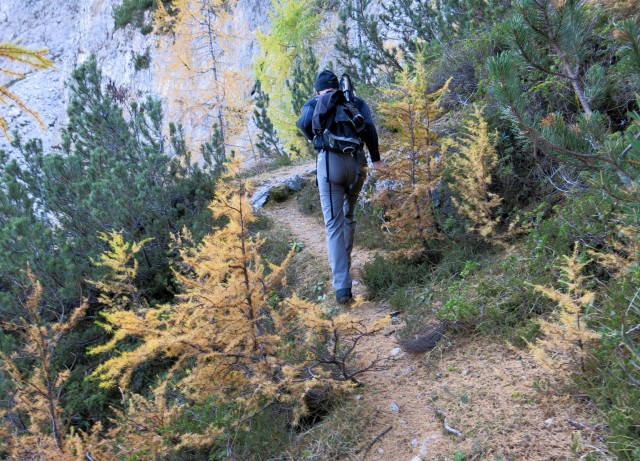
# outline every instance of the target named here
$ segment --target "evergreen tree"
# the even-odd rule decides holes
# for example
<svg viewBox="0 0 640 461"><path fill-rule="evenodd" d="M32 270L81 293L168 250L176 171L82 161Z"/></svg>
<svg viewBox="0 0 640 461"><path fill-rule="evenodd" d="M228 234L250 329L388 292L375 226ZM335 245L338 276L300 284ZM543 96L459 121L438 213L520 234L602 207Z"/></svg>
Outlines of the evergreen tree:
<svg viewBox="0 0 640 461"><path fill-rule="evenodd" d="M74 71L70 87L72 95L68 111L69 123L63 132L63 153L46 155L38 142L16 143L25 161L25 169L20 169L15 161L6 166L17 173L13 183L21 183L32 196L39 216L48 221L47 227L55 228L56 240L50 245L64 254L60 273L55 274L39 272L43 265L34 260L33 269L48 289L62 289L65 297L75 297L85 278L92 273L86 258L97 256L101 246L97 238L98 233L119 229L130 235L145 238L153 235L154 240L143 253L144 264L140 271L151 296L166 296L170 277L165 254L170 234L180 231L184 221L198 225L198 215L212 192L211 176L216 167L206 164L203 170L190 161L188 152L171 150L185 146L175 138L180 133L174 132L171 143L166 143L162 130L162 113L160 103L150 99L142 103L118 103L118 89L111 85L104 87L95 59L91 59ZM51 283L50 277L61 278L57 283ZM8 188L20 187L9 182ZM127 121L123 110L129 111ZM10 250L12 243L5 240Z"/></svg>
<svg viewBox="0 0 640 461"><path fill-rule="evenodd" d="M301 114L303 106L313 92L315 82L315 78L318 72L318 63L314 51L310 46L301 57L296 56L291 79L286 79L285 83L290 92L291 104L293 110L293 114ZM300 142L296 143L293 148L294 152L299 156L314 156L314 151L313 146L307 142L302 133L296 130L296 136Z"/></svg>
<svg viewBox="0 0 640 461"><path fill-rule="evenodd" d="M394 72L402 71L402 66L420 60L424 66L450 53L456 48L455 42L478 33L486 33L491 24L504 16L511 4L506 0L474 1L446 0L435 1L427 0L392 0L384 3L377 9L375 3L368 0L345 0L339 13L340 23L337 30L336 46L339 56L339 63L350 73L369 85L376 82L384 75L390 81Z"/></svg>
<svg viewBox="0 0 640 461"><path fill-rule="evenodd" d="M600 72L597 66L587 67L587 60L592 52L592 44L588 42L592 33L593 21L579 0L521 0L515 4L516 13L506 24L507 31L518 54L530 67L548 76L553 76L567 81L572 87L576 100L586 115L592 115L592 101L588 93L595 93L596 89L588 89L589 72Z"/></svg>
<svg viewBox="0 0 640 461"><path fill-rule="evenodd" d="M318 62L312 48L307 48L301 57L296 56L291 79L286 79L285 83L290 92L293 112L297 114L301 113L303 105L308 99L313 90L316 76L318 72Z"/></svg>
<svg viewBox="0 0 640 461"><path fill-rule="evenodd" d="M258 33L257 37L261 52L255 64L255 72L264 90L270 97L270 108L268 114L279 134L288 152L308 152L307 140L299 135L296 123L300 113L293 110L291 99L292 87L297 96L299 90L305 91L298 85L305 85L307 76L298 82L297 79L292 78L297 60L301 63L302 73L314 72L314 77L317 69L311 69L312 58L308 56L300 60L299 56L305 56L311 46L321 35L323 29L319 26L323 13L312 0L291 0L281 1L273 0L272 25L271 30L265 34ZM306 89L308 96L312 94L313 85Z"/></svg>
<svg viewBox="0 0 640 461"><path fill-rule="evenodd" d="M577 170L610 170L624 182L629 183L632 167L625 157L614 155L610 149L609 128L615 122L607 118L607 114L599 110L609 90L610 81L602 65L595 60L594 48L603 47L604 43L593 43L600 39L592 33L595 23L594 12L578 1L522 0L516 4L516 11L511 19L505 23L504 30L510 49L488 61L492 95L498 103L503 117L517 130L523 143L531 143L556 160ZM616 51L624 56L629 52L633 55L633 32L630 37L622 33L632 46ZM549 92L548 88L556 88L556 92Z"/></svg>
<svg viewBox="0 0 640 461"><path fill-rule="evenodd" d="M63 133L63 152L44 153L39 140L24 142L18 137L14 142L22 161L0 154L0 301L2 305L0 320L6 321L19 316L20 305L16 297L26 280L22 270L28 264L42 285L42 309L44 319L56 319L80 305L83 296L88 296L90 310L96 309L97 299L85 280L99 278L102 268L93 266L89 258L97 258L105 246L98 234L119 230L130 236L152 239L139 255L138 282L144 297L151 299L172 297L173 275L169 266L167 254L172 237L187 225L198 240L212 223L206 209L214 190L218 167L205 161L201 165L192 161L179 128L173 127L168 137L164 137L162 112L159 101L148 100L139 104L120 98L125 93L112 84L105 84L92 57L73 72L70 89L69 123ZM93 384L83 382L80 370L65 383L76 390L65 403L82 418L103 410L110 395L96 393ZM72 332L60 345L55 362L56 367L72 366L81 370L93 367L78 348L78 344L95 342L101 335L89 327Z"/></svg>
<svg viewBox="0 0 640 461"><path fill-rule="evenodd" d="M286 153L281 149L277 131L268 115L267 110L269 106L269 96L262 89L260 80L256 80L253 91L255 106L253 120L256 126L260 131L258 135L258 141L256 144L257 149L261 152L262 156L267 159L287 159Z"/></svg>
<svg viewBox="0 0 640 461"><path fill-rule="evenodd" d="M209 140L202 144L200 148L200 153L204 161L208 164L216 166L216 177L224 170L224 165L228 160L222 131L217 123L213 123Z"/></svg>
<svg viewBox="0 0 640 461"><path fill-rule="evenodd" d="M402 70L399 53L394 47L389 45L389 37L381 26L380 17L373 13L368 12L372 4L371 0L346 0L339 12L340 24L337 31L336 49L338 53L338 62L351 76L367 85L372 85L380 78L380 71L385 76L387 80L391 80L394 72Z"/></svg>

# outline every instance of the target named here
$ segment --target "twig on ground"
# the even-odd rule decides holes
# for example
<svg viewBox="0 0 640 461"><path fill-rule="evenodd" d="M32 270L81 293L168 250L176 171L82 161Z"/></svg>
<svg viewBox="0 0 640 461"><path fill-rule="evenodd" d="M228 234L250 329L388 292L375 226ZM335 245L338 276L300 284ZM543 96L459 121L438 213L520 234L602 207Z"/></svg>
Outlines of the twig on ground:
<svg viewBox="0 0 640 461"><path fill-rule="evenodd" d="M585 429L586 427L586 425L575 420L569 419L567 419L567 422L572 426L578 429Z"/></svg>
<svg viewBox="0 0 640 461"><path fill-rule="evenodd" d="M442 421L446 432L450 433L459 437L462 437L462 433L448 424L447 419L445 414L439 407L435 406L434 409L436 414Z"/></svg>
<svg viewBox="0 0 640 461"><path fill-rule="evenodd" d="M363 454L363 460L367 458L366 457L368 453L376 442L377 442L385 435L394 428L392 427L394 426L389 426L370 442Z"/></svg>

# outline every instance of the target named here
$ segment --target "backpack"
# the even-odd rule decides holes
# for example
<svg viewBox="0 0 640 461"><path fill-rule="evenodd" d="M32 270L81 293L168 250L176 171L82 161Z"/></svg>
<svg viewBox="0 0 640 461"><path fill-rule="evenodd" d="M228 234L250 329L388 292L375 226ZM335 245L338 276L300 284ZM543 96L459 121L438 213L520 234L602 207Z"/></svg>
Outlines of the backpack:
<svg viewBox="0 0 640 461"><path fill-rule="evenodd" d="M340 153L353 154L362 144L359 134L365 127L364 117L350 100L349 101L342 90L338 90L326 93L319 95L312 118L312 127L314 134L314 147Z"/></svg>

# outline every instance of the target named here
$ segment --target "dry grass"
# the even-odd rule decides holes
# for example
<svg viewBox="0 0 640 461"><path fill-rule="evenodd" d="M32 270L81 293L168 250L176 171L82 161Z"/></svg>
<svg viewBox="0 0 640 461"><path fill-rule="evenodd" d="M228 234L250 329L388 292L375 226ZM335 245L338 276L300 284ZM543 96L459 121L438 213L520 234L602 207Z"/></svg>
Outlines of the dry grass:
<svg viewBox="0 0 640 461"><path fill-rule="evenodd" d="M510 349L498 339L487 336L473 336L444 332L435 347L425 354L391 353L399 345L393 332L402 328L401 324L390 324L374 336L363 339L358 351L360 361L365 362L378 358L387 358L388 369L363 376L362 400L347 397L341 405L333 408L327 420L312 429L298 440L298 446L285 459L405 461L419 455L423 460L529 460L610 459L603 442L603 426L598 414L585 400L548 388L549 374L537 365L527 352ZM296 211L293 201L269 207L266 212L305 245L294 282L297 290L307 284L322 283L317 276L322 270L327 278L326 247L322 225ZM389 305L369 301L361 303L354 313L372 324L391 312ZM372 254L357 248L354 254L355 277L365 262L371 260ZM461 431L460 438L444 431L444 418L449 426ZM355 294L362 296L363 284L354 285ZM576 428L569 420L583 424L583 429ZM391 408L392 403L398 406L400 413Z"/></svg>

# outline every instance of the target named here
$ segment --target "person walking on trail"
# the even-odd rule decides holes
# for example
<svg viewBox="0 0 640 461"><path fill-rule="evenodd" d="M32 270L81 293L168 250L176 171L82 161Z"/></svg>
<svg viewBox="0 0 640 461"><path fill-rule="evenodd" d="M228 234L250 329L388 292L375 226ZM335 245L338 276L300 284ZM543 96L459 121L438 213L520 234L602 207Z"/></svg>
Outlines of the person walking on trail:
<svg viewBox="0 0 640 461"><path fill-rule="evenodd" d="M354 217L355 205L365 180L367 161L362 146L366 144L374 168L384 167L384 162L380 160L378 138L377 132L368 106L365 101L347 91L342 91L337 77L332 71L324 70L317 75L315 82L315 96L304 104L297 126L309 141L312 141L317 152L317 180L325 226L329 257L337 303L348 303L352 300L351 255L353 245L355 225ZM351 102L351 113L356 115L361 123L357 136L348 137L342 136L323 135L323 130L329 130L329 125L334 126L344 112L338 112L338 105L345 101L345 95L347 102ZM358 141L350 147L343 147L342 140L352 141L354 137Z"/></svg>

